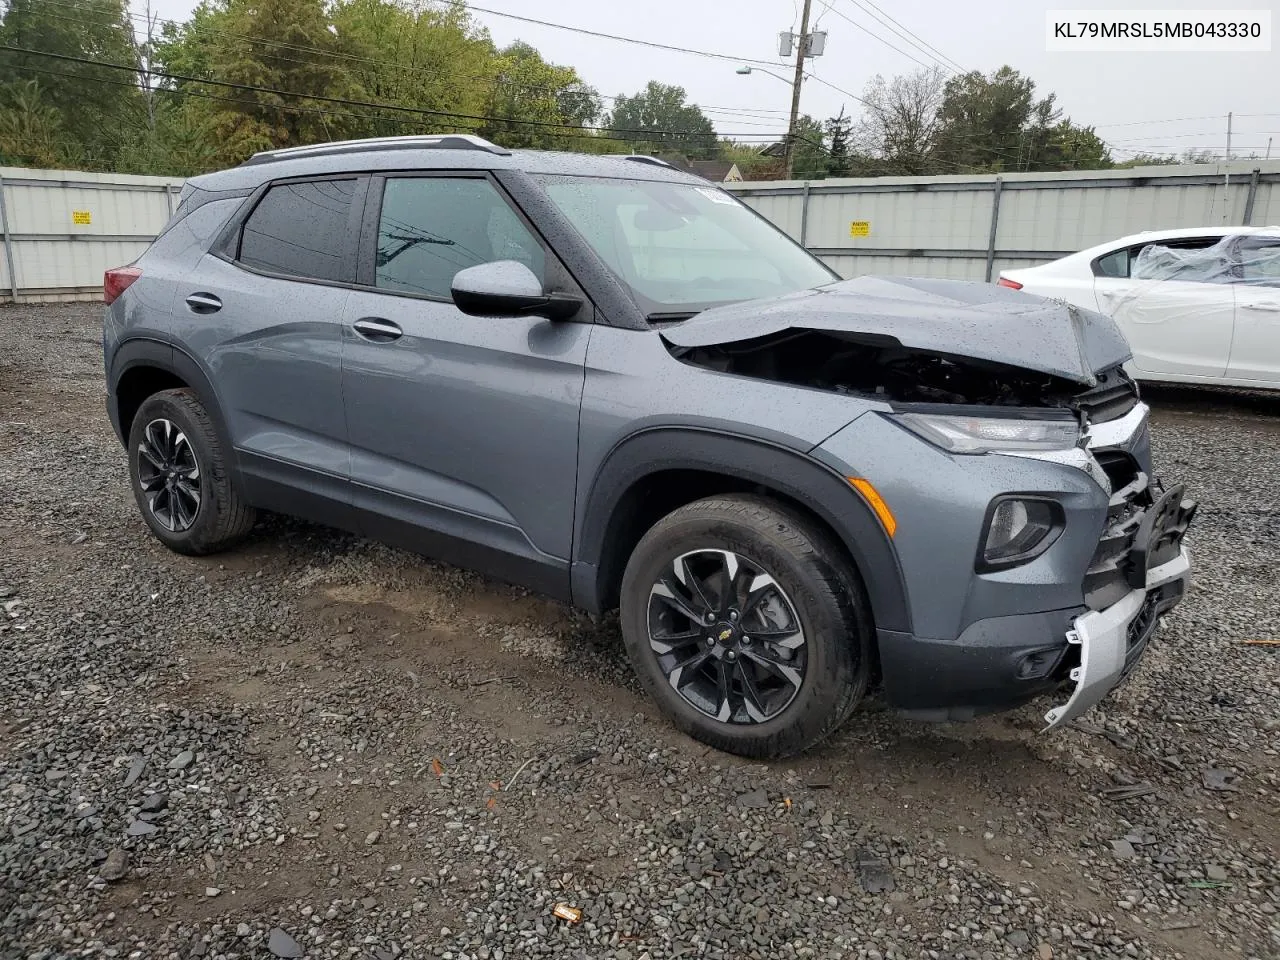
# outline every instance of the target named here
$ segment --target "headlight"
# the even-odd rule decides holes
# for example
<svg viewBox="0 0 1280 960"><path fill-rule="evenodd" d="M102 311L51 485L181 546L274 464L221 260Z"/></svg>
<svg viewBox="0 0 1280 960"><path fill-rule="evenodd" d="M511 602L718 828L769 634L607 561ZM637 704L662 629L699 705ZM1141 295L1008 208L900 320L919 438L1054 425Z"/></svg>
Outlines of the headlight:
<svg viewBox="0 0 1280 960"><path fill-rule="evenodd" d="M1082 434L1080 423L1072 419L1023 419L906 412L892 415L898 423L935 445L952 453L969 454L1004 452L1069 450L1079 445Z"/></svg>

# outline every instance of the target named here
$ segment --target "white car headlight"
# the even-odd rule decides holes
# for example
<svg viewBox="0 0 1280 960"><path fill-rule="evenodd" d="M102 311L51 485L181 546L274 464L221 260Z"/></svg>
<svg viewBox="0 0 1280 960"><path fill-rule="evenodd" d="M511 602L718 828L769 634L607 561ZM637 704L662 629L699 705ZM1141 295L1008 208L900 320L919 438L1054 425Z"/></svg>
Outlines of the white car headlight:
<svg viewBox="0 0 1280 960"><path fill-rule="evenodd" d="M1080 445L1082 438L1082 426L1073 419L1034 419L983 417L960 415L904 412L892 415L894 420L931 443L949 452L967 454L1069 450Z"/></svg>

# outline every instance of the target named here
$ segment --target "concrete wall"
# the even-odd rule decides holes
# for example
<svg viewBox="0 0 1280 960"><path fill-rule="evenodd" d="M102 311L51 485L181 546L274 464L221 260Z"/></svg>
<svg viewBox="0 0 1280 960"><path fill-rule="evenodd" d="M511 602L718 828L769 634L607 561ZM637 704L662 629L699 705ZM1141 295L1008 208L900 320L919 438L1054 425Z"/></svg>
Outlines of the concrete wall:
<svg viewBox="0 0 1280 960"><path fill-rule="evenodd" d="M133 261L162 229L178 199L182 179L0 167L0 227L3 231L4 249L0 254L0 301L24 301L100 299L104 270Z"/></svg>
<svg viewBox="0 0 1280 960"><path fill-rule="evenodd" d="M990 280L1001 270L1034 265L1128 234L1164 228L1251 224L1280 224L1280 160L1225 164L1154 167L1115 171L908 178L836 179L803 183L785 182L731 184L725 186L824 259L843 276L879 273ZM852 235L851 224L865 224L865 235Z"/></svg>

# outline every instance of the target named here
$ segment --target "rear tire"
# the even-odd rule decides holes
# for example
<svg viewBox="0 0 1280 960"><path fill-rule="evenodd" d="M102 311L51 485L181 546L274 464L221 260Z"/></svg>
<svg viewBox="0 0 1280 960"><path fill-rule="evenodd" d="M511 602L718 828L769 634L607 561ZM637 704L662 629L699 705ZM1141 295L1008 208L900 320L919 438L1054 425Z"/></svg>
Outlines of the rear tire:
<svg viewBox="0 0 1280 960"><path fill-rule="evenodd" d="M652 527L633 550L623 577L620 606L622 632L630 658L646 690L681 731L720 750L757 759L781 758L802 752L830 735L852 712L866 690L872 667L872 622L861 581L826 532L807 518L767 498L735 495L704 499L677 509Z"/></svg>
<svg viewBox="0 0 1280 960"><path fill-rule="evenodd" d="M257 518L253 508L244 503L227 468L228 451L223 448L208 412L193 392L184 388L157 392L142 403L130 426L128 447L130 475L135 498L144 519L154 535L171 550L188 555L203 555L227 549L247 534Z"/></svg>

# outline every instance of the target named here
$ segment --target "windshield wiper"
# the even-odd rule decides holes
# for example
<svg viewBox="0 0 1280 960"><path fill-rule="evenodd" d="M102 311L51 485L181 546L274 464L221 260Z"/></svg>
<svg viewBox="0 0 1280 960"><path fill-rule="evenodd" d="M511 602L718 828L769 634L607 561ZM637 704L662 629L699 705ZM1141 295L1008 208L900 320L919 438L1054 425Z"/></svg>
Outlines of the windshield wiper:
<svg viewBox="0 0 1280 960"><path fill-rule="evenodd" d="M656 324L680 322L692 318L702 311L686 311L684 312L659 312L648 314L645 319L652 324Z"/></svg>

